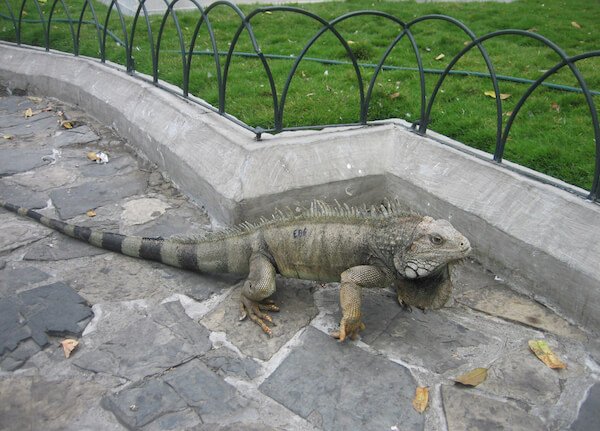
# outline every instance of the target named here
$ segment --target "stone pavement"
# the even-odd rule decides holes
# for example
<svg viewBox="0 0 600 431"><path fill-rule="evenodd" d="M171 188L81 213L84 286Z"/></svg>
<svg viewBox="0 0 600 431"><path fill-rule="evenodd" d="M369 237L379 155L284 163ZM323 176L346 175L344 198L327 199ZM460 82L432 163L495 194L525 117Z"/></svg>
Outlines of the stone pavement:
<svg viewBox="0 0 600 431"><path fill-rule="evenodd" d="M599 344L594 338L528 297L513 290L472 260L452 269L456 287L451 303L441 311L409 312L399 307L391 290L365 290L363 310L366 327L360 341L339 343L327 335L339 323L338 285L279 279L275 300L283 307L270 340L254 324L238 321L239 280L226 276L205 276L104 251L60 235L36 223L0 209L0 430L183 430L385 430L596 429L599 419L600 389ZM0 90L0 198L77 224L144 236L191 234L214 228L205 213L179 193L173 185L108 129L76 109L53 100ZM543 338L568 366L565 370L550 370L528 350L527 340ZM456 385L452 379L477 367L489 368L487 380L475 388ZM418 385L430 388L429 408L419 415L411 404ZM58 343L66 337L79 339L80 345L67 360ZM90 150L107 152L110 162L100 165L85 157ZM59 125L58 110L76 127L67 130ZM23 116L30 107L32 116ZM85 213L94 209L94 218Z"/></svg>

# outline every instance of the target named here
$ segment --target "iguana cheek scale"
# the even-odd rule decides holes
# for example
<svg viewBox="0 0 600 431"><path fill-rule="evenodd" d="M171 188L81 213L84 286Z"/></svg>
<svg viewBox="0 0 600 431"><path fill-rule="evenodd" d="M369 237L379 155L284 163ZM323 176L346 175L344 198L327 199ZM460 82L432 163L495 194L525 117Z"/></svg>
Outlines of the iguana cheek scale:
<svg viewBox="0 0 600 431"><path fill-rule="evenodd" d="M339 331L331 334L343 341L347 337L354 339L364 327L361 318L361 290L365 287L384 287L399 281L399 302L422 307L440 307L447 299L450 284L447 265L468 255L471 249L469 241L446 221L399 212L395 204L387 203L377 208L356 208L338 204L333 206L315 200L307 210L279 212L268 220L263 218L255 224L245 223L235 227L193 238L149 238L123 235L70 224L46 217L30 209L22 208L0 200L1 207L32 219L59 232L101 248L138 258L157 261L171 266L208 273L232 273L246 276L241 293L241 318L248 317L260 326L265 333L271 335L273 319L263 311L277 311L278 307L267 299L276 291L275 274L287 277L328 282L340 282L340 301L342 316ZM443 295L432 296L423 289L433 283L443 287Z"/></svg>

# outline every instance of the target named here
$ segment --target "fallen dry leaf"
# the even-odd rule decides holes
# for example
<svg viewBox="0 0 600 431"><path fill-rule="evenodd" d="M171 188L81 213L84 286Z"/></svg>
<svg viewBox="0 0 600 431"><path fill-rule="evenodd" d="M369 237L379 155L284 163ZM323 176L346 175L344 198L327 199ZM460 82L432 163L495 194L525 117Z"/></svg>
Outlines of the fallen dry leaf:
<svg viewBox="0 0 600 431"><path fill-rule="evenodd" d="M86 214L89 217L95 217L97 215L95 211L92 209L91 209L87 211Z"/></svg>
<svg viewBox="0 0 600 431"><path fill-rule="evenodd" d="M92 161L96 161L99 160L99 157L97 153L92 151L87 153L87 158Z"/></svg>
<svg viewBox="0 0 600 431"><path fill-rule="evenodd" d="M540 340L529 340L528 344L533 353L545 364L550 368L555 369L562 369L566 368L566 364L561 361L553 352L548 345L546 341Z"/></svg>
<svg viewBox="0 0 600 431"><path fill-rule="evenodd" d="M484 94L485 95L487 96L495 99L496 97L496 95L494 91L492 90L490 91L485 91ZM500 93L500 98L501 100L505 100L512 96L511 95L511 94L504 93Z"/></svg>
<svg viewBox="0 0 600 431"><path fill-rule="evenodd" d="M5 134L4 136L3 134L3 139L7 140L11 140L15 137L13 135Z"/></svg>
<svg viewBox="0 0 600 431"><path fill-rule="evenodd" d="M67 129L71 129L73 128L73 124L70 121L64 120L60 122L60 124L63 128Z"/></svg>
<svg viewBox="0 0 600 431"><path fill-rule="evenodd" d="M426 409L428 405L429 397L428 387L417 387L416 389L415 396L412 402L413 407L418 413L422 413Z"/></svg>
<svg viewBox="0 0 600 431"><path fill-rule="evenodd" d="M29 96L26 98L35 103L41 103L43 99L39 97Z"/></svg>
<svg viewBox="0 0 600 431"><path fill-rule="evenodd" d="M436 59L434 60L438 61L442 60L445 56L446 55L442 53L440 54L434 58Z"/></svg>
<svg viewBox="0 0 600 431"><path fill-rule="evenodd" d="M579 29L581 29L582 28L580 24L575 21L572 21L571 24L574 28Z"/></svg>
<svg viewBox="0 0 600 431"><path fill-rule="evenodd" d="M508 117L512 116L513 112L514 111L508 111L503 114L503 115L507 117Z"/></svg>
<svg viewBox="0 0 600 431"><path fill-rule="evenodd" d="M553 102L552 101L551 108L557 112L560 112L560 105L557 104L559 103Z"/></svg>
<svg viewBox="0 0 600 431"><path fill-rule="evenodd" d="M80 343L76 340L72 339L65 339L60 343L63 348L64 353L66 358L69 358L71 354L76 348L79 344Z"/></svg>
<svg viewBox="0 0 600 431"><path fill-rule="evenodd" d="M390 93L389 98L393 100L399 97L400 95L400 93L399 92L395 92L391 94Z"/></svg>
<svg viewBox="0 0 600 431"><path fill-rule="evenodd" d="M33 109L29 108L25 110L23 114L25 118L28 118L33 116L34 115L32 110Z"/></svg>
<svg viewBox="0 0 600 431"><path fill-rule="evenodd" d="M486 368L476 368L454 379L455 382L468 386L475 387L483 382L487 379L487 375L488 369Z"/></svg>

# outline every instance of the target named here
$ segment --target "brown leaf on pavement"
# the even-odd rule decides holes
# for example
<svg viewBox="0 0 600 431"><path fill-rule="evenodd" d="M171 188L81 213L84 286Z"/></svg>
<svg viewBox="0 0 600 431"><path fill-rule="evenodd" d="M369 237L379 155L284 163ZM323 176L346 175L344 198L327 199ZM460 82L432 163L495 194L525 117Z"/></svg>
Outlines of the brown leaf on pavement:
<svg viewBox="0 0 600 431"><path fill-rule="evenodd" d="M427 408L429 399L429 392L428 387L417 387L416 389L415 396L412 402L413 407L418 413L422 413Z"/></svg>
<svg viewBox="0 0 600 431"><path fill-rule="evenodd" d="M454 381L463 385L475 387L483 382L487 379L487 375L488 369L486 368L476 368L454 379Z"/></svg>
<svg viewBox="0 0 600 431"><path fill-rule="evenodd" d="M559 359L550 348L546 341L540 340L529 340L528 344L533 353L545 364L550 368L555 369L563 369L567 367L566 364Z"/></svg>
<svg viewBox="0 0 600 431"><path fill-rule="evenodd" d="M76 348L79 344L80 343L76 340L72 339L65 339L60 343L63 348L64 353L66 358L69 358L71 354Z"/></svg>

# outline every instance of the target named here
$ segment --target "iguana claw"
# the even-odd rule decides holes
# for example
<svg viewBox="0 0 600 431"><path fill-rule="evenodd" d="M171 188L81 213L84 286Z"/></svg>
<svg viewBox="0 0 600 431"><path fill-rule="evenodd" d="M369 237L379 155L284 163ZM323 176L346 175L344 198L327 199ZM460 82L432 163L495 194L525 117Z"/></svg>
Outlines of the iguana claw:
<svg viewBox="0 0 600 431"><path fill-rule="evenodd" d="M361 320L351 322L343 317L340 325L340 329L331 333L330 335L335 338L342 342L348 337L352 340L357 340L359 331L366 329L364 324Z"/></svg>
<svg viewBox="0 0 600 431"><path fill-rule="evenodd" d="M265 322L265 321L276 327L276 325L271 316L261 311L262 310L278 312L280 307L278 307L270 301L267 303L260 303L249 299L242 296L240 306L240 321L248 317L255 323L260 326L263 331L270 337L272 336L272 330Z"/></svg>

